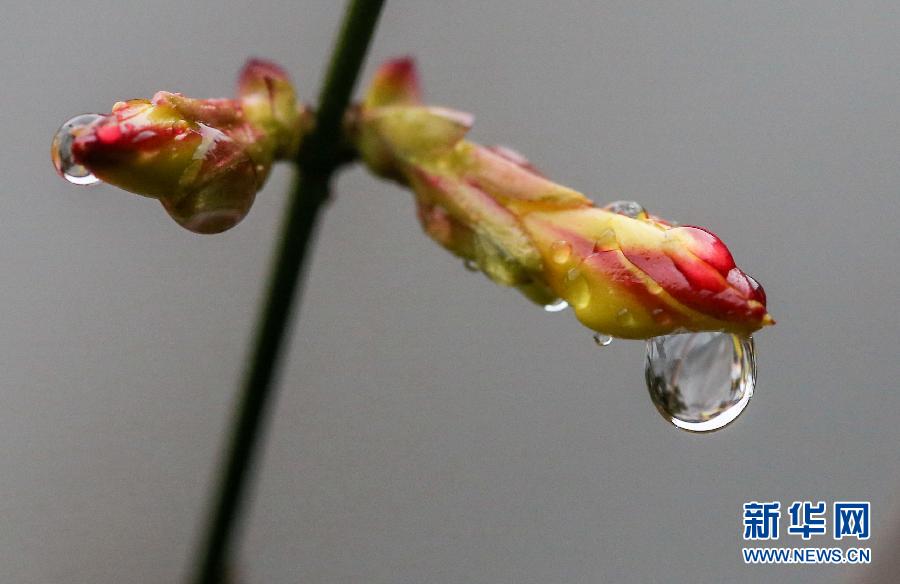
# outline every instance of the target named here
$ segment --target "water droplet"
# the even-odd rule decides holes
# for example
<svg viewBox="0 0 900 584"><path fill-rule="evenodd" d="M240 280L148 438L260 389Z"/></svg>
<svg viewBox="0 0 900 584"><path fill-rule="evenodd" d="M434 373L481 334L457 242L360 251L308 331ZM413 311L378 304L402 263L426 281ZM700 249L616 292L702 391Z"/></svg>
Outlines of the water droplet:
<svg viewBox="0 0 900 584"><path fill-rule="evenodd" d="M103 116L96 114L82 114L69 120L62 125L54 136L51 147L51 157L58 174L71 183L81 185L90 185L99 182L98 178L91 173L88 169L74 161L72 155L72 142L91 125Z"/></svg>
<svg viewBox="0 0 900 584"><path fill-rule="evenodd" d="M475 260L471 259L465 259L463 263L466 270L472 272L476 272L480 271L478 264Z"/></svg>
<svg viewBox="0 0 900 584"><path fill-rule="evenodd" d="M548 304L544 306L544 310L551 313L560 312L568 308L569 305L568 302L562 299L558 299L558 300L552 303Z"/></svg>
<svg viewBox="0 0 900 584"><path fill-rule="evenodd" d="M578 268L572 268L567 273L565 284L567 301L576 309L583 309L589 305L591 297L591 293L587 282L581 272Z"/></svg>
<svg viewBox="0 0 900 584"><path fill-rule="evenodd" d="M610 203L604 207L605 210L632 218L639 218L646 215L647 213L643 206L634 201L621 200Z"/></svg>
<svg viewBox="0 0 900 584"><path fill-rule="evenodd" d="M632 326L635 322L635 318L633 314L626 308L622 308L617 312L616 319L618 323L624 326Z"/></svg>
<svg viewBox="0 0 900 584"><path fill-rule="evenodd" d="M661 325L666 326L670 325L673 321L673 317L662 308L657 308L651 311L651 315L656 323Z"/></svg>
<svg viewBox="0 0 900 584"><path fill-rule="evenodd" d="M606 228L597 235L594 241L592 253L597 253L606 251L617 246L617 242L615 233L611 228Z"/></svg>
<svg viewBox="0 0 900 584"><path fill-rule="evenodd" d="M572 253L572 246L567 241L561 240L557 240L551 246L551 257L554 263L559 264L565 264L570 260Z"/></svg>
<svg viewBox="0 0 900 584"><path fill-rule="evenodd" d="M694 432L706 432L720 429L738 417L745 408L753 394L756 378L756 360L752 338L720 332L702 332L698 333L682 333L656 337L647 341L646 380L652 401L663 416L677 427Z"/></svg>
<svg viewBox="0 0 900 584"><path fill-rule="evenodd" d="M593 337L595 343L599 346L604 347L608 346L612 343L614 339L612 336L600 333L596 333Z"/></svg>

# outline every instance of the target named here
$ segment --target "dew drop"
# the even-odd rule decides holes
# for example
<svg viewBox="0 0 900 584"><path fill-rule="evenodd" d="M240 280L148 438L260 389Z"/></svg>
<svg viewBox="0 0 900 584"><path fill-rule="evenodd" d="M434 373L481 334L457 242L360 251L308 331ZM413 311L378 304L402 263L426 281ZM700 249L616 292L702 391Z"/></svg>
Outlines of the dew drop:
<svg viewBox="0 0 900 584"><path fill-rule="evenodd" d="M646 215L647 213L643 206L634 201L621 200L610 203L604 207L605 210L632 218L639 218Z"/></svg>
<svg viewBox="0 0 900 584"><path fill-rule="evenodd" d="M600 333L596 333L593 337L594 342L600 347L604 347L608 346L612 343L614 339L612 336Z"/></svg>
<svg viewBox="0 0 900 584"><path fill-rule="evenodd" d="M544 310L551 313L560 312L568 308L569 305L568 302L562 299L558 299L558 300L552 303L548 304L544 306Z"/></svg>
<svg viewBox="0 0 900 584"><path fill-rule="evenodd" d="M567 273L565 284L567 292L566 296L571 305L576 309L582 309L587 307L590 302L591 294L588 284L581 272L578 268L572 268Z"/></svg>
<svg viewBox="0 0 900 584"><path fill-rule="evenodd" d="M95 114L82 114L69 120L62 125L54 136L51 147L51 156L54 166L59 174L68 182L79 185L90 185L100 181L85 167L75 162L72 155L72 145L75 139L102 116Z"/></svg>
<svg viewBox="0 0 900 584"><path fill-rule="evenodd" d="M753 394L756 378L756 362L753 338L720 332L701 332L697 333L681 333L656 337L647 341L647 350L645 376L651 399L663 416L678 428L695 432L707 432L720 429L736 419L746 407Z"/></svg>
<svg viewBox="0 0 900 584"><path fill-rule="evenodd" d="M657 308L651 311L651 315L656 323L665 326L670 325L673 321L673 317L662 308Z"/></svg>
<svg viewBox="0 0 900 584"><path fill-rule="evenodd" d="M617 312L616 319L618 323L624 326L632 326L635 322L635 318L633 314L626 308L622 308Z"/></svg>
<svg viewBox="0 0 900 584"><path fill-rule="evenodd" d="M466 270L473 272L478 272L479 268L478 264L475 260L471 259L465 259L463 263Z"/></svg>
<svg viewBox="0 0 900 584"><path fill-rule="evenodd" d="M551 257L554 263L562 265L567 263L570 259L572 254L572 246L567 241L561 240L557 240L551 246Z"/></svg>
<svg viewBox="0 0 900 584"><path fill-rule="evenodd" d="M593 248L593 253L597 253L608 250L612 246L614 247L616 243L616 238L615 233L611 228L606 228L595 237Z"/></svg>

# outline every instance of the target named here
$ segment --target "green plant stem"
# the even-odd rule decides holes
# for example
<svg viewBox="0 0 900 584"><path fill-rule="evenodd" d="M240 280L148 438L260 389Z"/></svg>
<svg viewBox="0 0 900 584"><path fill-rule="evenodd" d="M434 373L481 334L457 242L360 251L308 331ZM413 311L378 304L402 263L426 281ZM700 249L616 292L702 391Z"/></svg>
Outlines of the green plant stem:
<svg viewBox="0 0 900 584"><path fill-rule="evenodd" d="M200 552L192 582L196 584L222 584L233 545L235 528L246 494L247 479L264 426L267 405L271 400L273 379L279 364L283 341L291 319L295 296L301 296L304 263L316 226L319 211L329 195L331 178L340 162L341 123L383 5L383 0L352 0L348 5L321 91L315 127L302 146L298 161L298 175L288 208L288 213L269 286L267 299L260 317L254 348L242 389L225 460L216 490L210 518Z"/></svg>

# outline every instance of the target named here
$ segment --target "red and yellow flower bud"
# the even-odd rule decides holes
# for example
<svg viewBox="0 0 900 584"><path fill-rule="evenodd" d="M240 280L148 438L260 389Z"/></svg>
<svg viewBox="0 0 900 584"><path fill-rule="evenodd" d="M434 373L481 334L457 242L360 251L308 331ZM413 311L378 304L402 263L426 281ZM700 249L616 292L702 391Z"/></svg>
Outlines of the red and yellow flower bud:
<svg viewBox="0 0 900 584"><path fill-rule="evenodd" d="M111 112L80 131L71 141L71 159L103 181L135 193L158 199L170 215L185 228L198 233L217 233L233 227L246 216L258 191L264 183L274 160L294 156L309 116L297 103L293 88L285 73L274 64L251 60L240 75L238 99L193 99L175 93L159 92L150 100L141 99L116 103Z"/></svg>
<svg viewBox="0 0 900 584"><path fill-rule="evenodd" d="M478 266L494 282L519 288L529 299L545 304L560 298L569 302L579 320L593 330L623 338L647 338L683 330L721 330L745 335L774 322L766 310L765 294L757 282L737 268L727 247L714 235L703 228L676 226L643 212L631 216L596 207L585 195L547 180L519 154L504 148L486 148L463 139L473 120L468 114L420 104L416 70L410 59L390 61L379 70L358 115L354 138L361 156L374 172L409 186L415 194L421 222L426 233L451 252Z"/></svg>
<svg viewBox="0 0 900 584"><path fill-rule="evenodd" d="M389 61L378 72L363 102L346 115L346 138L373 172L412 188L421 224L430 237L499 284L515 287L536 303L547 304L564 298L582 323L597 331L622 338L647 338L683 330L721 330L745 335L774 322L766 310L766 297L760 285L736 266L726 246L712 233L700 227L676 226L629 204L598 208L584 195L547 179L522 156L507 148L489 148L464 140L474 120L470 114L422 104L417 71L411 59ZM194 99L162 91L149 100L121 101L105 116L79 116L63 126L54 143L57 168L74 182L88 183L93 176L124 189L159 200L178 224L198 233L218 233L235 225L247 214L274 161L295 158L312 124L311 110L299 105L287 75L274 64L253 60L241 72L237 99Z"/></svg>

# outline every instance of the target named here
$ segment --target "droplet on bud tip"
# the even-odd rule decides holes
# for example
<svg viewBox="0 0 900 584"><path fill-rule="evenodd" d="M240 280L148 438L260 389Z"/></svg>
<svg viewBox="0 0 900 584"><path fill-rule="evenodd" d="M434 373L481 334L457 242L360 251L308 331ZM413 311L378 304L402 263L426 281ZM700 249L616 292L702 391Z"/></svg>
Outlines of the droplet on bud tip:
<svg viewBox="0 0 900 584"><path fill-rule="evenodd" d="M95 122L103 117L97 114L84 114L74 117L63 124L54 136L51 147L51 156L54 166L59 174L68 182L79 185L91 185L96 183L100 180L86 168L75 161L72 154L72 145L75 139Z"/></svg>
<svg viewBox="0 0 900 584"><path fill-rule="evenodd" d="M702 332L698 333L682 333L656 337L647 341L646 382L652 400L661 414L676 427L693 432L707 432L717 430L732 422L743 412L753 394L756 378L756 359L753 339L723 332Z"/></svg>

